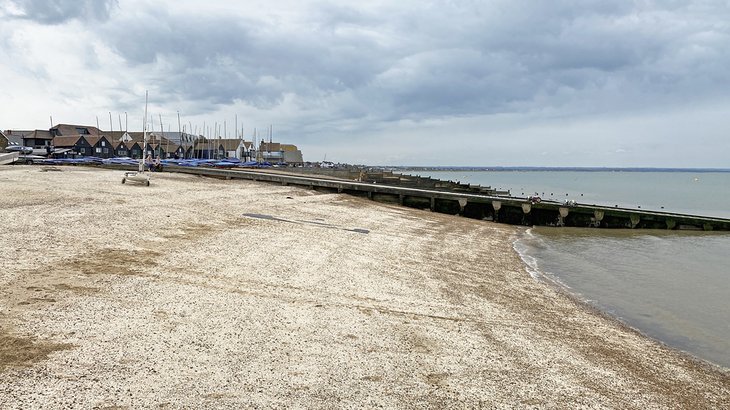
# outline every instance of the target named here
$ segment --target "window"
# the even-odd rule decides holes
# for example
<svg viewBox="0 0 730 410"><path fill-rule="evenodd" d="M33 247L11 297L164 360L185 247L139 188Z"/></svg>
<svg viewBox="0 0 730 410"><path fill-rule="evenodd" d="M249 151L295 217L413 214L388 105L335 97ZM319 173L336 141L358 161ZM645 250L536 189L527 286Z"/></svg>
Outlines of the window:
<svg viewBox="0 0 730 410"><path fill-rule="evenodd" d="M108 148L103 148L103 150L102 150L104 154L108 154Z"/></svg>
<svg viewBox="0 0 730 410"><path fill-rule="evenodd" d="M81 154L85 154L86 150L84 147L81 147L79 150L79 151Z"/></svg>
<svg viewBox="0 0 730 410"><path fill-rule="evenodd" d="M96 147L95 152L97 153L101 153L102 151L103 150L99 147Z"/></svg>
<svg viewBox="0 0 730 410"><path fill-rule="evenodd" d="M105 147L105 142L107 142L102 140L101 142L101 146L104 147Z"/></svg>

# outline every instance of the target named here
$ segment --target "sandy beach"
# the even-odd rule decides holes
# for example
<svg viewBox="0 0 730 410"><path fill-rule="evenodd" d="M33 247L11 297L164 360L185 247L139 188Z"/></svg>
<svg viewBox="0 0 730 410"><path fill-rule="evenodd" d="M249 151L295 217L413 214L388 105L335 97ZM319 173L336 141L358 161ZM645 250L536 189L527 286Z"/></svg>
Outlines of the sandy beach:
<svg viewBox="0 0 730 410"><path fill-rule="evenodd" d="M122 172L78 167L4 166L0 170L0 408L561 408L672 408L717 409L730 407L730 373L668 348L584 306L556 288L531 277L511 245L521 228L381 204L350 196L247 181L228 181L168 173L153 174L151 187L121 183Z"/></svg>

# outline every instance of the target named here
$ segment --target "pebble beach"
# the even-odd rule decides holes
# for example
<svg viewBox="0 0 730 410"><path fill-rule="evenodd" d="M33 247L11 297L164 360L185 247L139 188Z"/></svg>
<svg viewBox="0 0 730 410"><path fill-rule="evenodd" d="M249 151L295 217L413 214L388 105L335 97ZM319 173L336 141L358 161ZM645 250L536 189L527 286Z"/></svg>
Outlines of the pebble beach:
<svg viewBox="0 0 730 410"><path fill-rule="evenodd" d="M123 171L76 167L3 166L0 175L0 408L145 408L522 408L713 409L730 407L730 372L669 348L588 307L554 285L532 278L511 245L523 228L382 204L350 196L258 182L214 179L182 174L153 173L150 186L121 183Z"/></svg>

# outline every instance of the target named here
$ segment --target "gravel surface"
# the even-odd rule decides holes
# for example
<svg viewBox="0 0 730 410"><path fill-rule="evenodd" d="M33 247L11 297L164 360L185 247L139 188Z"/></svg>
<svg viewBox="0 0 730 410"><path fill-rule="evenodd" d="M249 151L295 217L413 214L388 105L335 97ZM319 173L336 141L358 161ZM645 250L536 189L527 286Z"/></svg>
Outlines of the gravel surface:
<svg viewBox="0 0 730 410"><path fill-rule="evenodd" d="M386 205L338 194L327 194L294 187L163 173L152 174L152 186L121 184L122 172L78 167L0 166L0 408L509 408L730 408L730 374L672 350L588 308L552 286L532 279L510 245L520 228Z"/></svg>

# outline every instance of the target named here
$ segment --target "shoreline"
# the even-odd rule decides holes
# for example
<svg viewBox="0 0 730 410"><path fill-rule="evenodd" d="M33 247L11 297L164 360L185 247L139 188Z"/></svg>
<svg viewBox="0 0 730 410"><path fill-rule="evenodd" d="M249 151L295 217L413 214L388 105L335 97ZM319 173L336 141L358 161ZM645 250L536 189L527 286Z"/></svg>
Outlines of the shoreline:
<svg viewBox="0 0 730 410"><path fill-rule="evenodd" d="M678 295L671 299L663 295L660 281L671 282L678 279L670 265L663 261L656 261L650 266L642 264L632 267L621 265L614 268L606 268L606 259L592 258L590 253L578 246L572 250L577 254L571 257L565 244L586 237L588 241L596 241L618 257L623 249L600 241L604 237L632 240L633 236L623 237L619 231L614 235L606 235L602 232L570 230L560 231L531 227L515 242L515 249L527 265L532 276L565 291L579 301L647 337L702 362L706 362L726 372L730 371L726 357L721 353L726 350L727 344L722 342L725 333L717 327L717 312L724 310L722 299L713 294L704 299L693 298L683 299ZM727 234L718 232L696 232L674 233L663 230L647 230L636 236L654 238L650 241L641 240L634 246L651 248L660 237L675 241L662 245L679 252L676 239L713 238L727 238ZM707 282L701 290L706 290L716 284L716 278L704 271L708 266L691 264L685 268L695 268L693 276ZM716 247L689 242L687 253L699 246L717 253ZM579 270L573 260L586 260ZM714 315L715 321L700 315L705 312ZM643 250L633 255L651 255L651 251ZM636 278L639 289L631 286L632 278ZM599 283L612 290L604 291L594 283ZM679 281L673 288L680 288L687 283ZM693 326L682 326L682 323L693 323ZM681 316L688 309L693 313ZM631 295L627 300L624 291ZM629 236L635 232L626 232Z"/></svg>
<svg viewBox="0 0 730 410"><path fill-rule="evenodd" d="M24 363L0 363L0 384L7 393L0 401L3 406L37 407L66 405L140 407L171 403L175 406L220 407L229 406L384 407L523 406L550 407L565 405L633 408L686 406L721 407L730 404L730 375L644 336L543 282L532 279L510 240L517 228L382 204L338 194L324 194L297 188L242 181L222 181L175 174L156 174L150 187L120 185L121 171L61 167L59 173L28 167L0 168L0 208L13 217L0 245L24 257L18 261L0 260L1 338L39 352Z"/></svg>
<svg viewBox="0 0 730 410"><path fill-rule="evenodd" d="M524 254L515 248L515 251L523 261L526 271L533 279L550 287L565 297L570 299L575 303L595 315L612 322L627 331L635 333L683 356L701 366L705 366L716 371L722 372L730 375L730 368L700 357L690 352L674 346L658 338L652 336L626 321L595 304L581 295L572 290L570 286L564 283L555 275L543 273L539 268L524 260L525 256L535 259L534 257ZM516 237L515 242L523 238ZM529 231L532 227L524 230Z"/></svg>

